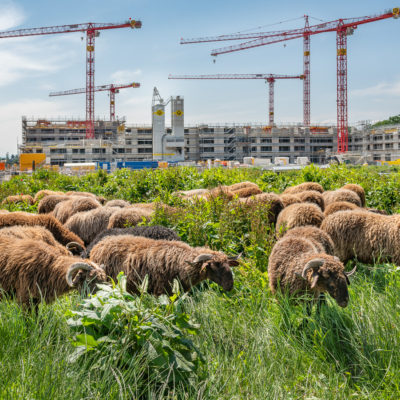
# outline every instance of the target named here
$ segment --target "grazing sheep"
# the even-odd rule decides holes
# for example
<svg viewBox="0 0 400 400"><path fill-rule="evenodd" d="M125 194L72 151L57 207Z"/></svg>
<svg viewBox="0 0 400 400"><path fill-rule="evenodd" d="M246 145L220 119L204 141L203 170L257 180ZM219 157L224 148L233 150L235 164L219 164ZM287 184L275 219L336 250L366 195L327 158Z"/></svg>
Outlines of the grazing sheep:
<svg viewBox="0 0 400 400"><path fill-rule="evenodd" d="M202 196L197 196L206 200L210 200L217 197L223 197L230 201L234 198L233 194L227 187L223 186L219 186L210 190Z"/></svg>
<svg viewBox="0 0 400 400"><path fill-rule="evenodd" d="M177 191L172 194L180 197L185 198L201 195L208 193L208 189L191 189L193 190L181 191Z"/></svg>
<svg viewBox="0 0 400 400"><path fill-rule="evenodd" d="M104 196L99 196L89 192L71 191L70 191L66 193L66 195L71 196L76 196L91 197L96 199L100 204L103 204L108 200L103 197Z"/></svg>
<svg viewBox="0 0 400 400"><path fill-rule="evenodd" d="M122 208L127 207L131 205L130 203L124 200L118 199L114 199L116 200L111 200L105 203L105 206L108 207L117 207Z"/></svg>
<svg viewBox="0 0 400 400"><path fill-rule="evenodd" d="M117 228L109 229L105 230L97 235L82 254L82 258L89 258L92 248L100 241L105 237L109 236L128 235L145 237L156 240L181 241L180 237L171 229L161 226L137 226L132 228Z"/></svg>
<svg viewBox="0 0 400 400"><path fill-rule="evenodd" d="M0 214L9 214L10 212L8 210L4 209L0 209Z"/></svg>
<svg viewBox="0 0 400 400"><path fill-rule="evenodd" d="M0 215L0 228L20 225L21 226L40 226L44 227L51 232L56 240L60 243L66 246L69 242L75 242L82 246L84 245L82 239L62 225L59 221L52 216L48 215L40 215L18 212L14 212L8 214Z"/></svg>
<svg viewBox="0 0 400 400"><path fill-rule="evenodd" d="M273 193L262 193L253 197L245 198L239 198L238 201L243 204L248 205L246 206L253 207L262 204L268 207L269 217L269 222L275 224L278 216L284 207L280 198L277 194Z"/></svg>
<svg viewBox="0 0 400 400"><path fill-rule="evenodd" d="M400 220L398 215L387 216L361 210L354 210L350 211L340 211L330 215L322 223L321 228L330 235L334 243L335 249L335 254L339 257L341 261L346 262L351 259L356 258L360 261L366 263L373 263L378 259L389 260L400 265Z"/></svg>
<svg viewBox="0 0 400 400"><path fill-rule="evenodd" d="M123 228L127 226L127 225L131 226L135 226L139 223L143 221L143 219L147 221L150 220L154 213L153 209L149 208L129 207L121 209L117 209L110 218L108 224L107 229L116 228Z"/></svg>
<svg viewBox="0 0 400 400"><path fill-rule="evenodd" d="M42 241L46 243L51 246L55 247L62 253L66 255L70 254L69 250L64 246L57 242L51 232L45 228L41 226L20 226L16 226L8 227L0 229L0 238L5 236L8 237L12 237L20 239L30 239L38 241ZM83 251L83 248L80 249Z"/></svg>
<svg viewBox="0 0 400 400"><path fill-rule="evenodd" d="M319 252L323 252L334 256L334 244L332 240L328 234L324 231L314 226L304 226L302 227L298 227L291 229L285 233L284 237L297 237L304 238L311 241L317 248Z"/></svg>
<svg viewBox="0 0 400 400"><path fill-rule="evenodd" d="M269 282L271 290L274 294L279 290L293 296L299 297L306 294L311 294L314 300L319 299L320 294L327 292L334 298L340 307L346 307L349 299L348 290L349 281L348 277L355 272L355 269L349 273L345 272L343 264L335 257L322 252L314 245L312 241L305 238L289 236L285 236L276 243L269 258L268 269Z"/></svg>
<svg viewBox="0 0 400 400"><path fill-rule="evenodd" d="M45 189L37 192L34 197L34 202L36 203L40 201L43 198L50 195L64 195L64 192L58 191L54 191L46 189Z"/></svg>
<svg viewBox="0 0 400 400"><path fill-rule="evenodd" d="M95 289L97 283L106 281L106 273L94 263L71 255L66 255L58 249L43 242L29 239L19 239L4 236L0 238L0 286L7 295L15 295L18 302L26 307L30 304L36 305L42 301L51 302L57 297L75 288L83 288L86 284L91 289Z"/></svg>
<svg viewBox="0 0 400 400"><path fill-rule="evenodd" d="M313 190L308 190L310 191L304 191L297 194L296 196L300 198L301 202L311 203L315 204L320 207L320 208L323 212L325 207L324 199L321 193Z"/></svg>
<svg viewBox="0 0 400 400"><path fill-rule="evenodd" d="M366 203L365 194L363 187L357 184L346 184L340 189L345 189L350 190L354 192L359 196L361 203L361 207L365 207Z"/></svg>
<svg viewBox="0 0 400 400"><path fill-rule="evenodd" d="M242 182L234 184L227 186L228 189L234 192L240 189L247 188L251 188L260 189L258 185L252 182L248 181L243 181L245 182Z"/></svg>
<svg viewBox="0 0 400 400"><path fill-rule="evenodd" d="M264 193L257 187L243 187L245 188L238 189L234 191L231 190L231 193L235 196L236 196L240 198L248 198L248 197Z"/></svg>
<svg viewBox="0 0 400 400"><path fill-rule="evenodd" d="M327 206L324 212L324 216L327 217L327 216L339 211L360 209L357 205L356 205L352 203L344 201L336 201Z"/></svg>
<svg viewBox="0 0 400 400"><path fill-rule="evenodd" d="M62 194L64 195L48 195L44 197L39 201L38 208L38 213L41 214L47 214L52 212L57 205L61 202L66 201L71 199L71 196L69 196Z"/></svg>
<svg viewBox="0 0 400 400"><path fill-rule="evenodd" d="M75 214L68 219L65 224L65 227L72 231L82 239L86 245L90 243L95 237L98 234L107 228L110 218L114 213L119 211L121 209L114 207L100 207L88 211L82 212Z"/></svg>
<svg viewBox="0 0 400 400"><path fill-rule="evenodd" d="M32 205L34 204L34 200L32 196L28 195L12 195L14 196L9 196L4 199L1 204L6 205L4 204L9 204L26 203L30 205Z"/></svg>
<svg viewBox="0 0 400 400"><path fill-rule="evenodd" d="M292 204L299 203L301 203L302 202L298 195L286 194L282 194L281 193L280 198L284 207L285 208Z"/></svg>
<svg viewBox="0 0 400 400"><path fill-rule="evenodd" d="M324 218L324 216L321 210L317 205L310 203L295 203L283 209L278 216L276 226L276 230L277 234L282 233L285 229L289 230L295 227L310 225L318 227L320 226Z"/></svg>
<svg viewBox="0 0 400 400"><path fill-rule="evenodd" d="M319 184L315 182L305 182L298 185L286 188L283 193L284 194L297 194L304 191L313 190L318 192L323 193L324 191L323 187Z"/></svg>
<svg viewBox="0 0 400 400"><path fill-rule="evenodd" d="M370 207L366 208L366 210L370 212L379 214L384 215L390 215L387 212L387 211L374 208L368 208Z"/></svg>
<svg viewBox="0 0 400 400"><path fill-rule="evenodd" d="M325 202L325 207L326 207L334 202L343 201L349 202L354 204L359 207L361 207L361 201L358 195L358 194L353 191L346 189L339 189L337 190L331 191L327 191L323 193L323 197Z"/></svg>
<svg viewBox="0 0 400 400"><path fill-rule="evenodd" d="M80 196L74 197L69 196L70 198L69 200L61 202L57 204L53 211L53 216L57 219L63 224L73 215L80 212L84 212L93 209L101 207L101 205L98 201L93 198Z"/></svg>
<svg viewBox="0 0 400 400"><path fill-rule="evenodd" d="M155 295L172 294L172 287L174 279L179 280L185 292L205 279L212 280L228 291L233 288L233 275L230 267L238 265L236 258L229 258L223 253L200 247L194 248L183 242L160 240L156 240L128 235L103 238L91 251L91 260L97 263L106 264L105 273L115 281L119 272L123 271L127 278L127 290L132 293L138 293L138 287L147 274L148 278L148 292Z"/></svg>

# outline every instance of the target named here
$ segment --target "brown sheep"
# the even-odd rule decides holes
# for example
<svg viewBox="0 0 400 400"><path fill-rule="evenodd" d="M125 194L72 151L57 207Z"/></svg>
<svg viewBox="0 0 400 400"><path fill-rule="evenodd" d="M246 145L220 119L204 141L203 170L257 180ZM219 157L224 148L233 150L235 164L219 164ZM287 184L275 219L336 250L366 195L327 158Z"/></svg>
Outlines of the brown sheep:
<svg viewBox="0 0 400 400"><path fill-rule="evenodd" d="M349 202L354 204L359 207L361 207L361 201L358 195L358 194L353 191L346 189L339 189L337 190L331 191L327 191L323 193L323 197L325 202L325 207L326 207L334 202L343 201Z"/></svg>
<svg viewBox="0 0 400 400"><path fill-rule="evenodd" d="M248 198L248 197L264 193L257 187L243 187L245 188L238 189L234 191L231 190L231 193L235 196L236 196L240 198Z"/></svg>
<svg viewBox="0 0 400 400"><path fill-rule="evenodd" d="M273 193L262 193L253 197L245 198L239 198L238 201L243 204L248 205L246 206L253 207L262 204L268 207L269 217L270 215L269 222L275 224L278 216L284 207L281 200L277 194Z"/></svg>
<svg viewBox="0 0 400 400"><path fill-rule="evenodd" d="M323 187L319 184L315 182L305 182L298 185L286 188L283 193L284 194L297 194L304 191L313 190L318 192L323 193L324 191Z"/></svg>
<svg viewBox="0 0 400 400"><path fill-rule="evenodd" d="M340 211L330 215L322 223L321 228L330 235L334 243L335 249L335 254L344 262L356 258L360 261L366 263L373 263L378 259L389 260L400 266L400 220L398 215L387 216L361 210L352 210L350 211Z"/></svg>
<svg viewBox="0 0 400 400"><path fill-rule="evenodd" d="M279 290L297 298L306 294L310 294L314 300L319 299L320 295L327 292L334 298L340 307L346 307L349 299L348 290L349 281L347 277L355 272L355 269L349 273L345 272L343 264L335 257L322 252L309 240L305 238L289 236L285 236L276 243L269 258L268 269L269 284L271 290L274 294Z"/></svg>
<svg viewBox="0 0 400 400"><path fill-rule="evenodd" d="M20 225L21 226L41 226L50 231L58 242L66 246L69 242L75 242L83 247L84 245L82 239L62 225L59 221L52 216L48 215L38 215L19 212L15 212L7 214L0 215L0 228Z"/></svg>
<svg viewBox="0 0 400 400"><path fill-rule="evenodd" d="M98 201L93 198L80 196L74 197L70 196L69 200L61 202L57 204L53 211L53 216L57 219L63 224L73 215L77 213L82 212L88 211L93 209L101 207L101 205Z"/></svg>
<svg viewBox="0 0 400 400"><path fill-rule="evenodd" d="M366 210L370 212L379 214L384 215L390 215L386 212L388 211L378 209L372 208L367 207Z"/></svg>
<svg viewBox="0 0 400 400"><path fill-rule="evenodd" d="M148 292L155 295L172 294L172 287L174 279L179 280L185 292L205 279L212 280L229 292L233 287L233 275L230 267L238 265L236 258L229 258L225 254L205 248L192 248L188 244L176 241L156 240L128 235L107 237L93 247L90 256L92 261L106 265L105 273L115 281L119 272L123 271L127 278L127 290L132 293L138 293L138 287L147 274L148 278Z"/></svg>
<svg viewBox="0 0 400 400"><path fill-rule="evenodd" d="M38 213L41 214L47 214L52 212L57 205L61 202L66 201L71 199L71 197L66 195L47 195L40 200L38 206Z"/></svg>
<svg viewBox="0 0 400 400"><path fill-rule="evenodd" d="M110 218L108 224L107 229L116 228L123 228L127 226L127 225L131 226L135 226L144 220L149 221L155 212L150 208L127 207L122 209L117 209Z"/></svg>
<svg viewBox="0 0 400 400"><path fill-rule="evenodd" d="M4 209L0 209L0 214L9 214L10 212L8 210Z"/></svg>
<svg viewBox="0 0 400 400"><path fill-rule="evenodd" d="M345 189L350 190L354 192L359 196L361 203L361 207L365 207L366 203L365 194L363 187L357 184L346 184L340 189Z"/></svg>
<svg viewBox="0 0 400 400"><path fill-rule="evenodd" d="M180 196L178 197L186 198L194 196L203 195L207 193L208 193L208 189L191 189L193 190L182 191L178 191L173 193L173 195Z"/></svg>
<svg viewBox="0 0 400 400"><path fill-rule="evenodd" d="M324 212L324 216L327 217L327 216L339 211L360 209L357 205L356 205L352 203L344 201L338 201L332 203L328 206L326 208Z"/></svg>
<svg viewBox="0 0 400 400"><path fill-rule="evenodd" d="M276 231L278 235L282 233L285 230L291 229L295 227L302 226L310 225L318 227L320 226L324 218L324 216L321 210L317 205L310 203L295 203L283 209L278 216L276 227Z"/></svg>
<svg viewBox="0 0 400 400"><path fill-rule="evenodd" d="M4 199L1 204L5 205L6 204L10 204L25 203L31 205L35 204L34 203L34 200L32 196L28 195L12 195L14 196L9 196Z"/></svg>
<svg viewBox="0 0 400 400"><path fill-rule="evenodd" d="M323 212L325 207L324 199L321 193L313 190L308 190L310 191L304 191L297 194L296 196L300 198L301 202L311 203L315 204L320 207L320 208Z"/></svg>
<svg viewBox="0 0 400 400"><path fill-rule="evenodd" d="M298 227L291 229L285 233L284 237L297 237L304 238L311 241L315 245L319 252L323 252L334 256L334 244L332 240L328 234L324 231L314 226L301 226L303 227Z"/></svg>
<svg viewBox="0 0 400 400"><path fill-rule="evenodd" d="M247 181L243 181L245 182L242 182L234 184L227 186L228 189L234 192L240 189L247 188L251 188L260 189L258 185L252 182Z"/></svg>
<svg viewBox="0 0 400 400"><path fill-rule="evenodd" d="M75 214L69 218L65 224L65 227L72 231L82 239L86 245L90 243L95 237L98 234L107 228L110 218L114 213L120 210L124 210L114 207L103 207L105 206L97 208L88 211Z"/></svg>
<svg viewBox="0 0 400 400"><path fill-rule="evenodd" d="M43 242L29 239L18 239L11 237L0 237L0 286L6 295L15 295L18 302L25 306L36 305L42 301L49 302L53 301L56 297L64 294L75 288L81 289L86 285L93 290L96 284L106 281L106 273L94 263L71 255L66 255L54 247Z"/></svg>
<svg viewBox="0 0 400 400"><path fill-rule="evenodd" d="M285 208L292 204L296 203L300 203L302 202L298 195L286 194L282 194L281 193L280 198L284 207Z"/></svg>
<svg viewBox="0 0 400 400"><path fill-rule="evenodd" d="M130 206L131 204L127 201L119 199L115 199L107 202L105 204L106 207L117 207L122 208Z"/></svg>
<svg viewBox="0 0 400 400"><path fill-rule="evenodd" d="M50 195L64 195L64 192L58 191L54 191L46 189L45 189L37 192L34 197L34 202L36 203L40 201L43 198Z"/></svg>
<svg viewBox="0 0 400 400"><path fill-rule="evenodd" d="M71 196L76 196L91 197L96 199L100 204L103 204L108 200L102 196L99 196L89 192L71 191L70 191L66 193L66 195Z"/></svg>

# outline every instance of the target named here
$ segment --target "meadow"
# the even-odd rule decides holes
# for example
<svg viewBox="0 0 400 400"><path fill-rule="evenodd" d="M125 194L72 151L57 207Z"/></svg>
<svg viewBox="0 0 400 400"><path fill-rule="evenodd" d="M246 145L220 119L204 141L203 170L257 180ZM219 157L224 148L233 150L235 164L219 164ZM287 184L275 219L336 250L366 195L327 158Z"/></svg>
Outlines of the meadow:
<svg viewBox="0 0 400 400"><path fill-rule="evenodd" d="M12 194L34 194L41 189L89 191L110 199L117 198L135 202L157 201L184 208L185 212L169 215L159 209L151 223L172 227L189 245L210 247L234 255L242 252L241 266L235 269L235 284L232 292L225 292L213 283L204 283L183 296L177 287L173 296L156 299L146 293L144 281L141 297L125 293L123 277L110 288L105 287L93 297L85 300L76 293L60 298L53 304L40 306L37 314L23 309L12 299L1 299L0 304L0 399L286 399L398 399L400 390L400 270L396 265L382 262L374 265L357 264L357 272L351 281L349 306L341 310L330 297L319 313L313 313L306 324L302 323L306 315L305 306L293 305L287 297L272 297L268 284L268 258L275 241L273 228L268 223L268 210L262 207L233 206L223 198L187 203L170 194L177 190L207 188L249 180L258 184L263 191L281 193L286 187L307 181L319 182L326 190L338 188L347 183L357 183L365 187L367 206L385 210L391 214L400 212L400 173L395 169L336 166L324 170L312 165L301 170L277 174L256 169L223 170L213 169L200 172L194 168L171 168L166 170L118 171L109 175L101 171L81 177L71 177L40 169L31 176L19 176L0 185L0 200ZM20 205L2 206L10 210L36 211L36 206Z"/></svg>

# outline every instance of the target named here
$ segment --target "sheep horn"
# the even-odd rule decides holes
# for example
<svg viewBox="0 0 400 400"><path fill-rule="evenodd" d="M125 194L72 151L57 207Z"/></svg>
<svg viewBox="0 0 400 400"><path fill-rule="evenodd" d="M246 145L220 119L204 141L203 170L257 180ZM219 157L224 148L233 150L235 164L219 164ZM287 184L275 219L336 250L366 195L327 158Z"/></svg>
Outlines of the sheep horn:
<svg viewBox="0 0 400 400"><path fill-rule="evenodd" d="M84 270L89 271L93 270L93 267L90 265L86 263L79 262L72 265L71 265L67 272L66 277L67 282L70 287L74 287L74 285L72 279L72 275L75 271L80 270Z"/></svg>
<svg viewBox="0 0 400 400"><path fill-rule="evenodd" d="M193 263L197 263L207 261L213 258L213 255L211 254L200 254L200 255L196 257L196 258L193 262Z"/></svg>
<svg viewBox="0 0 400 400"><path fill-rule="evenodd" d="M347 272L345 272L345 275L348 277L354 274L356 271L357 266L355 266L351 271Z"/></svg>
<svg viewBox="0 0 400 400"><path fill-rule="evenodd" d="M80 254L83 250L84 252L84 249L82 245L76 242L68 242L66 246L67 250L71 251L72 252L71 250L77 250Z"/></svg>
<svg viewBox="0 0 400 400"><path fill-rule="evenodd" d="M325 260L323 259L314 259L312 260L311 260L307 263L302 272L302 278L306 279L306 274L309 269L317 269L322 266L325 262Z"/></svg>
<svg viewBox="0 0 400 400"><path fill-rule="evenodd" d="M237 254L239 255L233 256L228 257L228 260L232 261L236 261L237 260L241 257L242 253Z"/></svg>

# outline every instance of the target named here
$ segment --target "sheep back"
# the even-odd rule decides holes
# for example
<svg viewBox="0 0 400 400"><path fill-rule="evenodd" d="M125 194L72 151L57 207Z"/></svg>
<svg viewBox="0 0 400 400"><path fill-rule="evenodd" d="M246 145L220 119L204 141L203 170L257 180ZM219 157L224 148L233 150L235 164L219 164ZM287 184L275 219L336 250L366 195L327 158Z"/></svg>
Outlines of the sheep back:
<svg viewBox="0 0 400 400"><path fill-rule="evenodd" d="M361 207L365 207L366 204L365 191L362 186L361 186L357 184L346 184L340 189L345 189L350 190L354 192L359 196L361 203Z"/></svg>
<svg viewBox="0 0 400 400"><path fill-rule="evenodd" d="M350 210L355 210L360 208L356 205L352 203L344 201L335 201L326 207L324 214L325 218L329 215L339 211Z"/></svg>
<svg viewBox="0 0 400 400"><path fill-rule="evenodd" d="M77 213L82 212L89 211L89 210L101 207L99 202L93 198L89 197L79 196L73 197L69 196L70 198L69 200L60 202L54 209L53 214L54 217L64 224L71 216Z"/></svg>
<svg viewBox="0 0 400 400"><path fill-rule="evenodd" d="M304 191L297 194L296 196L300 198L301 202L311 203L315 204L320 207L320 208L323 212L325 207L324 199L321 193L314 190L307 190L309 191Z"/></svg>
<svg viewBox="0 0 400 400"><path fill-rule="evenodd" d="M284 194L297 194L304 191L313 190L318 192L323 193L324 191L323 187L318 183L314 182L305 182L298 185L286 188L283 193Z"/></svg>
<svg viewBox="0 0 400 400"><path fill-rule="evenodd" d="M325 207L326 207L334 202L343 201L349 202L354 204L359 207L361 207L361 201L358 195L353 191L346 189L340 189L332 191L327 191L323 193L323 197L325 202Z"/></svg>

